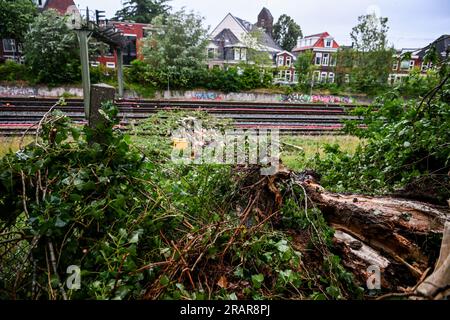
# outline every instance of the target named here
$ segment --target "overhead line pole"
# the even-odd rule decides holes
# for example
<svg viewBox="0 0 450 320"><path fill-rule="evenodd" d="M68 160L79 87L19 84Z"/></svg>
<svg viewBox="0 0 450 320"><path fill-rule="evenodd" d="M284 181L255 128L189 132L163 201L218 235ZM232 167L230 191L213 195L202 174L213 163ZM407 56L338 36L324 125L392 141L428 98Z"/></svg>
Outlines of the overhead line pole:
<svg viewBox="0 0 450 320"><path fill-rule="evenodd" d="M80 54L82 75L84 106L86 120L90 112L90 84L91 86L90 79L89 60L88 43L89 37L91 32L87 30L75 30L77 34L80 46Z"/></svg>

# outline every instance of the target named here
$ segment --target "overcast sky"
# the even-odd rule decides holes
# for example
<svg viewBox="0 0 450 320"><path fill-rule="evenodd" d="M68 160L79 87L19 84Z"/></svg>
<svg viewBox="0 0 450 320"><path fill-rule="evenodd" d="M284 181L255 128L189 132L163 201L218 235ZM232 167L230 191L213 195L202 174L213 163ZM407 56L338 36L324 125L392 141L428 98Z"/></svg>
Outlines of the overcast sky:
<svg viewBox="0 0 450 320"><path fill-rule="evenodd" d="M175 11L184 7L205 17L205 27L211 26L210 32L229 12L236 16L254 23L260 10L265 6L270 10L276 21L281 14L288 14L301 26L304 35L306 35L328 31L340 44L349 45L351 42L349 34L352 28L357 22L357 17L368 12L375 12L389 18L389 41L397 48L416 48L425 46L441 35L450 33L450 0L172 0L170 3ZM126 0L75 0L76 4L81 8L88 6L90 10L105 10L108 17L112 17Z"/></svg>

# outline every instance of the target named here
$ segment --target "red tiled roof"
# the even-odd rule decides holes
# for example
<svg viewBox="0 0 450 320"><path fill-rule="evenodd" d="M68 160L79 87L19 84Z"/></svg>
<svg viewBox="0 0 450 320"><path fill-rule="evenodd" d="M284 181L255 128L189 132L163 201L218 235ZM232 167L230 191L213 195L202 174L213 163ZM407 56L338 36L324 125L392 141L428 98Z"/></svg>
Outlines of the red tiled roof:
<svg viewBox="0 0 450 320"><path fill-rule="evenodd" d="M73 0L48 0L46 4L45 5L44 10L53 9L57 11L61 14L64 15L67 11L68 7L76 5L75 4Z"/></svg>
<svg viewBox="0 0 450 320"><path fill-rule="evenodd" d="M329 35L329 33L328 32L324 32L322 33L311 35L304 37L305 38L320 37L320 38L324 37L328 37Z"/></svg>
<svg viewBox="0 0 450 320"><path fill-rule="evenodd" d="M331 35L327 32L317 34L308 36L303 39L311 38L315 38L318 37L319 39L313 44L309 46L301 47L296 47L291 51L295 52L302 51L315 48L324 48L325 46L325 38L329 37ZM339 48L339 45L334 39L332 48Z"/></svg>

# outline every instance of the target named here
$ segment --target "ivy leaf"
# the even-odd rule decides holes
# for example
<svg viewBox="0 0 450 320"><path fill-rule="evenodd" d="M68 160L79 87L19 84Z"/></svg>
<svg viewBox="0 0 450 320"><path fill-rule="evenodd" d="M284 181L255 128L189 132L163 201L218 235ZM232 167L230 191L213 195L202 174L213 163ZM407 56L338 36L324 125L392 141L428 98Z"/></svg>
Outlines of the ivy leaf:
<svg viewBox="0 0 450 320"><path fill-rule="evenodd" d="M252 281L253 286L257 289L261 288L261 286L264 281L264 275L262 274L258 274L256 275L252 275L251 279Z"/></svg>

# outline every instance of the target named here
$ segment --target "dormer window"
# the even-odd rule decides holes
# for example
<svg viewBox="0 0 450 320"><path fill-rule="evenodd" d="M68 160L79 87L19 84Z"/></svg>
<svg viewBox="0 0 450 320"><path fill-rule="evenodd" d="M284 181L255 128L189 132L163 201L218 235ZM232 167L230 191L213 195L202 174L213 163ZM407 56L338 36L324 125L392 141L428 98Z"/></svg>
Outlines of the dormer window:
<svg viewBox="0 0 450 320"><path fill-rule="evenodd" d="M332 47L332 39L326 39L325 42L325 47L329 48Z"/></svg>

